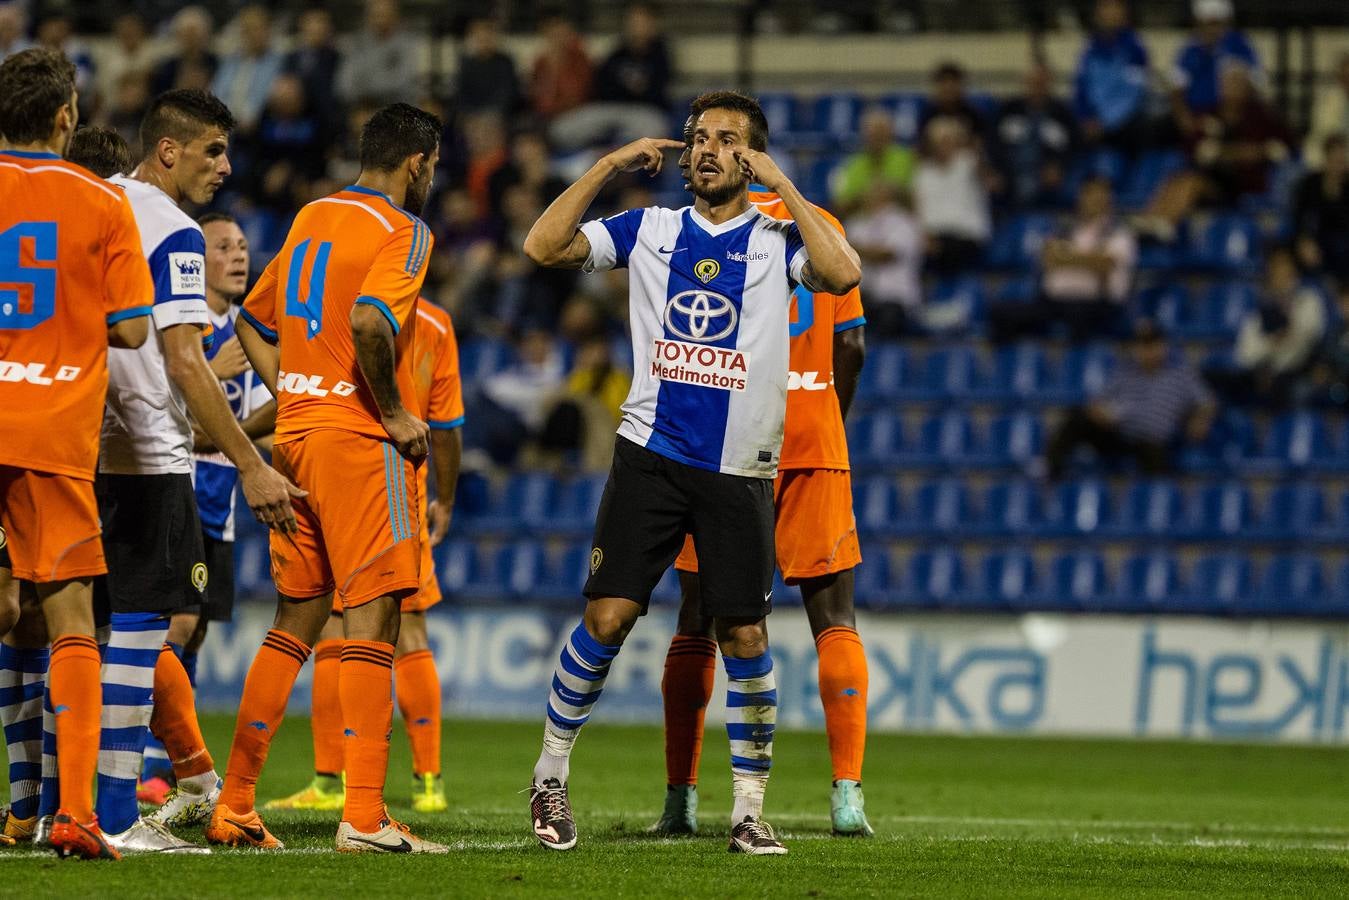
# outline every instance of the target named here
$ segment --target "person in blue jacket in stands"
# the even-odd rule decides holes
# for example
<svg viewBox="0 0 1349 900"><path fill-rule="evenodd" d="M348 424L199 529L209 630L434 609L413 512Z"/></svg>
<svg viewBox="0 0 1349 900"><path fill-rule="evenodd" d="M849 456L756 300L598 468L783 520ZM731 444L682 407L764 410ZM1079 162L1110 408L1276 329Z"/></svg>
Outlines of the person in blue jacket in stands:
<svg viewBox="0 0 1349 900"><path fill-rule="evenodd" d="M1076 75L1074 106L1084 136L1089 143L1099 143L1132 154L1145 146L1148 138L1148 52L1129 22L1129 13L1125 0L1098 0L1095 9L1095 29L1081 57Z"/></svg>

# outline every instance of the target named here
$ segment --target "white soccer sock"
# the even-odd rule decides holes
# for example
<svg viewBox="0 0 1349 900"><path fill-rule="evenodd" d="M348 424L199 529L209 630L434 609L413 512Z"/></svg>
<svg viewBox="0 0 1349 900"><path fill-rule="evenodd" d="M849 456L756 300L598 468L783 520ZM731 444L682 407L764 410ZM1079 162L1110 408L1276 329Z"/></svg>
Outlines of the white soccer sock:
<svg viewBox="0 0 1349 900"><path fill-rule="evenodd" d="M572 730L559 729L550 722L546 722L545 727L542 752L534 768L534 782L540 784L550 778L554 778L565 785L569 776L569 758L580 729Z"/></svg>
<svg viewBox="0 0 1349 900"><path fill-rule="evenodd" d="M768 778L767 773L762 775L733 772L733 799L732 824L739 824L747 816L756 820L762 817L763 804Z"/></svg>

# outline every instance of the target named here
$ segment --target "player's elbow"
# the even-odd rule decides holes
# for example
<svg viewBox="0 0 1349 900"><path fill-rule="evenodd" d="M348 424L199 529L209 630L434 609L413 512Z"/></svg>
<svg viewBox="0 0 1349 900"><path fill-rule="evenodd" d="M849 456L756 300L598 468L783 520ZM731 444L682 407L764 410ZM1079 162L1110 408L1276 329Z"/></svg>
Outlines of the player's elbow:
<svg viewBox="0 0 1349 900"><path fill-rule="evenodd" d="M109 346L125 349L136 349L143 345L149 336L149 318L145 316L139 316L129 319L123 319L108 327Z"/></svg>
<svg viewBox="0 0 1349 900"><path fill-rule="evenodd" d="M356 303L350 313L349 320L354 341L358 343L364 343L381 339L390 339L394 336L393 331L388 321L380 311L370 304L362 303Z"/></svg>
<svg viewBox="0 0 1349 900"><path fill-rule="evenodd" d="M844 295L860 285L861 277L860 266L854 261L845 260L831 271L825 274L825 282L823 286L826 292L836 295Z"/></svg>
<svg viewBox="0 0 1349 900"><path fill-rule="evenodd" d="M549 246L549 242L540 234L537 224L527 235L523 244L523 251L526 257L537 266L546 267L556 265L558 260L556 250Z"/></svg>

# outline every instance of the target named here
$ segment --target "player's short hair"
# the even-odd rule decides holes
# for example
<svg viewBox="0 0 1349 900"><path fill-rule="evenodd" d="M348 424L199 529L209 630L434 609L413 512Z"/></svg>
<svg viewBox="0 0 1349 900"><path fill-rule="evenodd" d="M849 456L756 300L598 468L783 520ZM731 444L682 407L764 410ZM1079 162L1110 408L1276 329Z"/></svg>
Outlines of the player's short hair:
<svg viewBox="0 0 1349 900"><path fill-rule="evenodd" d="M106 178L127 172L132 166L132 153L125 139L116 131L105 126L89 126L78 130L72 138L66 153L66 160L82 166L102 178Z"/></svg>
<svg viewBox="0 0 1349 900"><path fill-rule="evenodd" d="M689 111L695 120L708 110L719 109L745 114L749 123L748 145L752 150L763 151L767 149L768 137L768 125L766 117L758 101L754 98L736 91L727 90L704 93L692 101Z"/></svg>
<svg viewBox="0 0 1349 900"><path fill-rule="evenodd" d="M61 52L43 48L34 48L9 56L0 66L0 135L13 144L29 144L46 140L51 136L56 116L61 107L70 104L75 87L75 67Z"/></svg>
<svg viewBox="0 0 1349 900"><path fill-rule="evenodd" d="M234 129L236 122L228 107L218 98L209 92L198 89L174 89L161 94L152 101L142 120L139 133L142 155L149 156L162 138L167 137L184 144L189 143L207 129L214 126L227 133Z"/></svg>
<svg viewBox="0 0 1349 900"><path fill-rule="evenodd" d="M359 146L360 166L362 170L381 171L393 171L409 157L419 154L431 155L439 145L443 125L438 116L409 104L400 102L387 105L377 110L367 121L361 131Z"/></svg>
<svg viewBox="0 0 1349 900"><path fill-rule="evenodd" d="M223 222L237 224L237 219L231 214L226 211L208 211L197 218L197 225L203 228L209 224L217 222Z"/></svg>

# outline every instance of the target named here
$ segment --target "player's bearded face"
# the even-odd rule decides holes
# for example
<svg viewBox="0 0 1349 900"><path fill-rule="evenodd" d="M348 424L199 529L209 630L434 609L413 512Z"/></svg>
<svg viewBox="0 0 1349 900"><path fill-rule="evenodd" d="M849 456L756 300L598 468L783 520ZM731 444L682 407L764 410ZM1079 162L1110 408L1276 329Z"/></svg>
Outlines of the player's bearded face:
<svg viewBox="0 0 1349 900"><path fill-rule="evenodd" d="M430 156L424 159L419 172L409 185L404 200L404 209L413 214L420 216L423 209L432 184L434 170L438 160L438 150Z"/></svg>
<svg viewBox="0 0 1349 900"><path fill-rule="evenodd" d="M713 109L702 114L699 118L688 153L690 166L688 173L690 188L694 195L712 206L725 205L748 188L748 178L734 155L734 147L747 144L748 123L744 115Z"/></svg>

